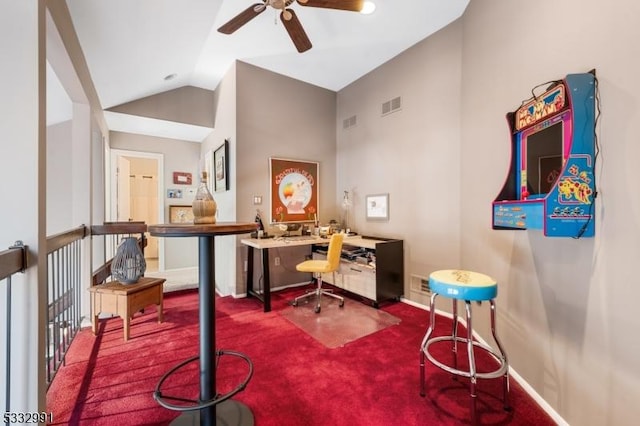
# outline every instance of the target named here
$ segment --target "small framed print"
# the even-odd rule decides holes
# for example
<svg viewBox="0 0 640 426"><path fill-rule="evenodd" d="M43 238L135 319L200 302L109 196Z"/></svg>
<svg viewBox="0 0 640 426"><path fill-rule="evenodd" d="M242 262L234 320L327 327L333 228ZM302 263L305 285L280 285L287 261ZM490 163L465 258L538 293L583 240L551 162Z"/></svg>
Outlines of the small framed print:
<svg viewBox="0 0 640 426"><path fill-rule="evenodd" d="M213 155L214 179L214 191L217 192L225 191L229 190L229 183L230 181L228 175L229 164L228 151L228 139L223 144L215 150Z"/></svg>
<svg viewBox="0 0 640 426"><path fill-rule="evenodd" d="M167 189L167 198L174 199L183 198L183 191L180 189L170 188L172 189Z"/></svg>
<svg viewBox="0 0 640 426"><path fill-rule="evenodd" d="M194 219L193 213L192 206L188 205L169 205L169 223L193 223Z"/></svg>
<svg viewBox="0 0 640 426"><path fill-rule="evenodd" d="M173 172L173 184L191 185L192 183L192 174L187 172Z"/></svg>
<svg viewBox="0 0 640 426"><path fill-rule="evenodd" d="M389 221L389 193L385 194L375 194L366 196L366 219L368 220Z"/></svg>

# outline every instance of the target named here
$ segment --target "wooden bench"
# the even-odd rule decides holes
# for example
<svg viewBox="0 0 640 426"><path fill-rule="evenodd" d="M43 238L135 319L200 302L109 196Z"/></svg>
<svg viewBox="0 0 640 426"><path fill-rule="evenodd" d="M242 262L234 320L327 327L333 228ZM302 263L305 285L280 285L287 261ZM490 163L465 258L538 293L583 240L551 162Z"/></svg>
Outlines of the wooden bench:
<svg viewBox="0 0 640 426"><path fill-rule="evenodd" d="M162 278L155 278L141 277L137 283L131 284L123 284L117 281L113 281L103 284L90 287L92 315L92 330L94 334L97 334L99 314L104 312L116 314L122 318L124 322L124 340L128 341L130 334L130 320L136 312L148 306L153 304L157 305L158 317L158 323L162 323L163 319L163 285L166 280Z"/></svg>

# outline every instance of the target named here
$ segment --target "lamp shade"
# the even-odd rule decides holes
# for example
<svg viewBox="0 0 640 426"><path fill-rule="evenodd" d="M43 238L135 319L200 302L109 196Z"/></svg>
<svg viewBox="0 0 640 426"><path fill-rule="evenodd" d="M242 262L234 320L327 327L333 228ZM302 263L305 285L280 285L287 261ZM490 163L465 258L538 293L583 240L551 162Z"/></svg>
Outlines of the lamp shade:
<svg viewBox="0 0 640 426"><path fill-rule="evenodd" d="M143 254L140 248L136 237L125 237L118 247L111 265L112 278L124 284L131 284L135 283L143 276L146 269L146 262Z"/></svg>

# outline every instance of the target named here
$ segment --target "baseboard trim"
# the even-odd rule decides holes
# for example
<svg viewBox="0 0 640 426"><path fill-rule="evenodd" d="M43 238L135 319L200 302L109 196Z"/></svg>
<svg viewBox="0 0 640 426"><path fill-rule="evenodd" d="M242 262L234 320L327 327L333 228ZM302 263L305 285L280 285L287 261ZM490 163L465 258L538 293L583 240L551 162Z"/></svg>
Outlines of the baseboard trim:
<svg viewBox="0 0 640 426"><path fill-rule="evenodd" d="M569 426L569 423L565 421L533 387L521 376L517 372L512 366L509 366L509 374L538 405L560 426ZM429 308L422 304L409 300L405 298L401 298L401 302L429 312ZM451 319L453 318L453 314L436 309L436 313ZM486 345L487 343L483 338L474 331L473 334L475 339ZM460 317L461 323L466 326L466 321L464 317Z"/></svg>

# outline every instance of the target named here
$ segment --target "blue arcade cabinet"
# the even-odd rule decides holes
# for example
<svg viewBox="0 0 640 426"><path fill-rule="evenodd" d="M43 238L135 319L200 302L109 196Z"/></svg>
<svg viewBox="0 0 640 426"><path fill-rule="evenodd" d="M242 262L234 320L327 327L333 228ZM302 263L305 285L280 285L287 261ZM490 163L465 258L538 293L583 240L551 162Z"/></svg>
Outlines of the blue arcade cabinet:
<svg viewBox="0 0 640 426"><path fill-rule="evenodd" d="M597 155L595 127L596 123L597 82L594 71L587 73L567 75L564 79L551 82L544 93L527 101L514 112L509 112L506 117L509 125L511 138L511 163L504 186L493 203L492 222L493 229L541 229L546 237L592 237L594 233L596 187L594 173L595 160Z"/></svg>

